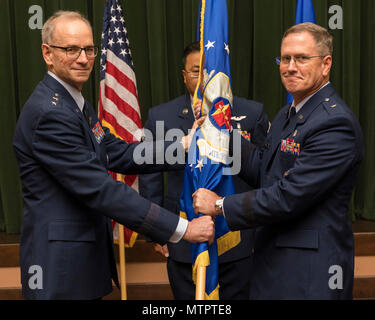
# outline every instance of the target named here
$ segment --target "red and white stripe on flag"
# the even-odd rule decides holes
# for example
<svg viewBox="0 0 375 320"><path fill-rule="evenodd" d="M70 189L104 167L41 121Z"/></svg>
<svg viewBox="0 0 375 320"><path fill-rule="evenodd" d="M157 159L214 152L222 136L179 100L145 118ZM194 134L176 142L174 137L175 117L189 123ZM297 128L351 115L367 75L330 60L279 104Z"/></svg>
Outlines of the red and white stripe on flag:
<svg viewBox="0 0 375 320"><path fill-rule="evenodd" d="M137 91L136 80L126 28L121 5L118 0L108 0L106 4L103 21L103 25L101 45L100 74L99 99L99 118L104 126L108 128L113 135L129 143L140 141L142 136L142 126L138 96ZM123 175L111 172L114 179L124 182L138 192L138 175ZM125 247L132 247L137 237L137 233L124 227ZM118 242L118 227L117 223L113 221L114 240Z"/></svg>

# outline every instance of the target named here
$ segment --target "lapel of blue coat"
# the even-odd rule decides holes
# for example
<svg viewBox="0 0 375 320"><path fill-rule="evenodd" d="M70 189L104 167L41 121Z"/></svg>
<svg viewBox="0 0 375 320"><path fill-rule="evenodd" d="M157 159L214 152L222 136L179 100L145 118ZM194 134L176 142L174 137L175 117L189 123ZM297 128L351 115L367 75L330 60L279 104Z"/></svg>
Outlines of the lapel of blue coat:
<svg viewBox="0 0 375 320"><path fill-rule="evenodd" d="M188 130L191 129L192 125L194 121L194 116L192 111L190 95L187 93L184 98L184 103L179 106L178 105L178 110L177 114L180 121L179 125L181 129L186 133L184 134L188 134Z"/></svg>
<svg viewBox="0 0 375 320"><path fill-rule="evenodd" d="M241 130L248 130L251 128L252 132L254 127L255 129L256 123L256 119L254 119L254 123L252 125L248 122L252 120L252 119L248 117L248 112L244 112L242 108L240 111L241 103L239 103L238 98L234 96L233 98L233 102L231 114L232 119L231 120L231 124L233 128L234 129L238 129L238 125L240 125ZM233 120L233 117L238 117L243 118L240 120ZM246 105L247 108L251 105ZM243 124L243 129L242 127Z"/></svg>
<svg viewBox="0 0 375 320"><path fill-rule="evenodd" d="M287 127L283 129L284 124L288 115L290 104L284 107L280 112L278 116L272 124L271 130L272 138L272 144L268 156L265 160L266 167L268 168L269 162L273 159L273 155L280 146L281 140L287 138L293 132L294 132L297 126L303 124L320 103L331 96L335 93L333 86L330 82L328 85L319 91L307 101L303 107L299 111L294 118L290 120L290 122Z"/></svg>
<svg viewBox="0 0 375 320"><path fill-rule="evenodd" d="M299 111L296 115L290 122L288 126L283 130L282 135L282 139L284 139L290 135L295 129L297 125L301 125L307 120L310 115L317 107L321 103L326 99L329 99L335 92L332 84L330 82L328 85L319 91L308 100Z"/></svg>
<svg viewBox="0 0 375 320"><path fill-rule="evenodd" d="M285 122L287 118L290 105L290 104L286 105L282 109L275 118L272 123L270 133L268 134L268 138L271 144L270 148L266 154L264 164L268 171L269 162L270 163L273 158L273 156L280 144L281 140L280 138L282 134L283 129L282 129Z"/></svg>
<svg viewBox="0 0 375 320"><path fill-rule="evenodd" d="M85 119L85 115L84 118L88 129L89 129L91 141L93 142L94 146L97 151L98 152L100 148L99 147L100 143L96 140L96 138L94 134L93 127L97 125L98 122L101 127L101 125L95 113L93 108L88 101L85 100L85 102L84 106L86 106L87 107L88 119Z"/></svg>

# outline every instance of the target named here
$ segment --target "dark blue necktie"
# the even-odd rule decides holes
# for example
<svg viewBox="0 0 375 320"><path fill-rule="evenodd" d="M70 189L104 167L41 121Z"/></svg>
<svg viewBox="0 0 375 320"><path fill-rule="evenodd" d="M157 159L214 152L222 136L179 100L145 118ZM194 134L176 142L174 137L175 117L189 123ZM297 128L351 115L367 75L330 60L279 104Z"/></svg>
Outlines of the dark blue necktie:
<svg viewBox="0 0 375 320"><path fill-rule="evenodd" d="M83 107L83 110L82 111L86 120L90 127L91 127L92 118L91 118L89 114L89 110L88 110L89 108L87 104L85 103Z"/></svg>
<svg viewBox="0 0 375 320"><path fill-rule="evenodd" d="M283 129L284 129L289 125L290 121L296 114L296 108L293 106L291 106L288 111L288 115L284 124Z"/></svg>

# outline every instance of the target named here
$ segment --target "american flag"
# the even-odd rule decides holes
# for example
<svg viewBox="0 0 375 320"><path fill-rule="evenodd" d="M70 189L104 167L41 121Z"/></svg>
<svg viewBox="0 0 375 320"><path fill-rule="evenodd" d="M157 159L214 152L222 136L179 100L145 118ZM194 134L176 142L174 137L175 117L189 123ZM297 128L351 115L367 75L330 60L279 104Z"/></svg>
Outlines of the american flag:
<svg viewBox="0 0 375 320"><path fill-rule="evenodd" d="M103 26L101 38L100 80L99 93L99 118L102 122L102 124L110 129L111 133L127 142L133 142L140 141L142 136L142 124L140 114L140 110L137 92L136 79L131 54L129 42L121 5L118 0L107 0L103 20ZM135 175L128 175L124 176L116 173L111 173L114 179L122 181L131 187L138 191L138 177ZM125 245L131 247L136 240L137 234L129 229L125 228ZM114 221L114 239L118 240L117 229L117 225Z"/></svg>

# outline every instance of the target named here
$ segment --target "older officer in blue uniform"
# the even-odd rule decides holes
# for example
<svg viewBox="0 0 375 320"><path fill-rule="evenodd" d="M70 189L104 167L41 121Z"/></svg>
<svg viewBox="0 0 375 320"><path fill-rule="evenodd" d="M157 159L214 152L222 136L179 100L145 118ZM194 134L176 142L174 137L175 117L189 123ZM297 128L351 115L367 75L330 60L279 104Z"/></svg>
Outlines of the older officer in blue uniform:
<svg viewBox="0 0 375 320"><path fill-rule="evenodd" d="M55 13L45 24L42 33L43 42L42 47L43 56L49 72L38 85L25 105L19 118L14 138L14 147L19 164L25 205L20 248L21 277L23 294L26 299L96 299L106 295L112 291L112 279L118 284L112 241L111 218L138 232L143 233L160 243L177 242L182 238L189 241L205 241L214 235L213 224L210 217L195 224L187 223L187 221L139 196L133 189L112 179L107 170L125 173L154 172L158 167L139 165L133 157L133 151L138 144L128 144L114 137L107 128L102 127L93 109L81 94L82 86L89 78L97 51L94 46L91 27L88 21L78 13L62 11ZM159 170L165 170L167 166L159 165Z"/></svg>
<svg viewBox="0 0 375 320"><path fill-rule="evenodd" d="M359 165L364 155L364 144L360 125L348 107L335 91L329 79L332 62L333 39L326 29L311 23L292 26L284 35L281 46L280 73L283 84L294 98L292 105L285 106L275 118L267 138L269 148L262 152L249 145L243 147L244 160L241 175L250 183L256 184L257 190L225 197L224 201L210 191L200 188L194 195L195 211L213 215L223 212L231 230L256 227L253 267L251 271L251 299L352 299L354 265L353 238L348 209Z"/></svg>
<svg viewBox="0 0 375 320"><path fill-rule="evenodd" d="M195 120L192 106L192 97L198 81L200 60L200 42L194 42L185 48L182 61L183 68L182 72L187 93L173 100L150 109L145 127L150 130L155 139L158 131L157 124L162 125L163 133L172 129L181 129L186 135ZM249 299L249 273L247 272L251 265L251 249L253 242L253 230L249 229L241 231L241 244L219 257L219 273L220 299ZM170 243L162 247L156 243L156 249L168 258L167 267L170 284L175 298L179 300L194 299L195 293L195 287L192 280L192 267L190 245L185 240L176 244ZM179 201L184 181L184 170L169 173L167 177L167 189L164 196L164 184L163 173L141 175L139 180L140 194L150 200L179 215ZM242 98L234 97L232 120L232 126L241 130L243 136L259 146L264 144L269 123L267 118L260 103ZM235 176L234 180L236 192L244 192L250 190L249 185Z"/></svg>

